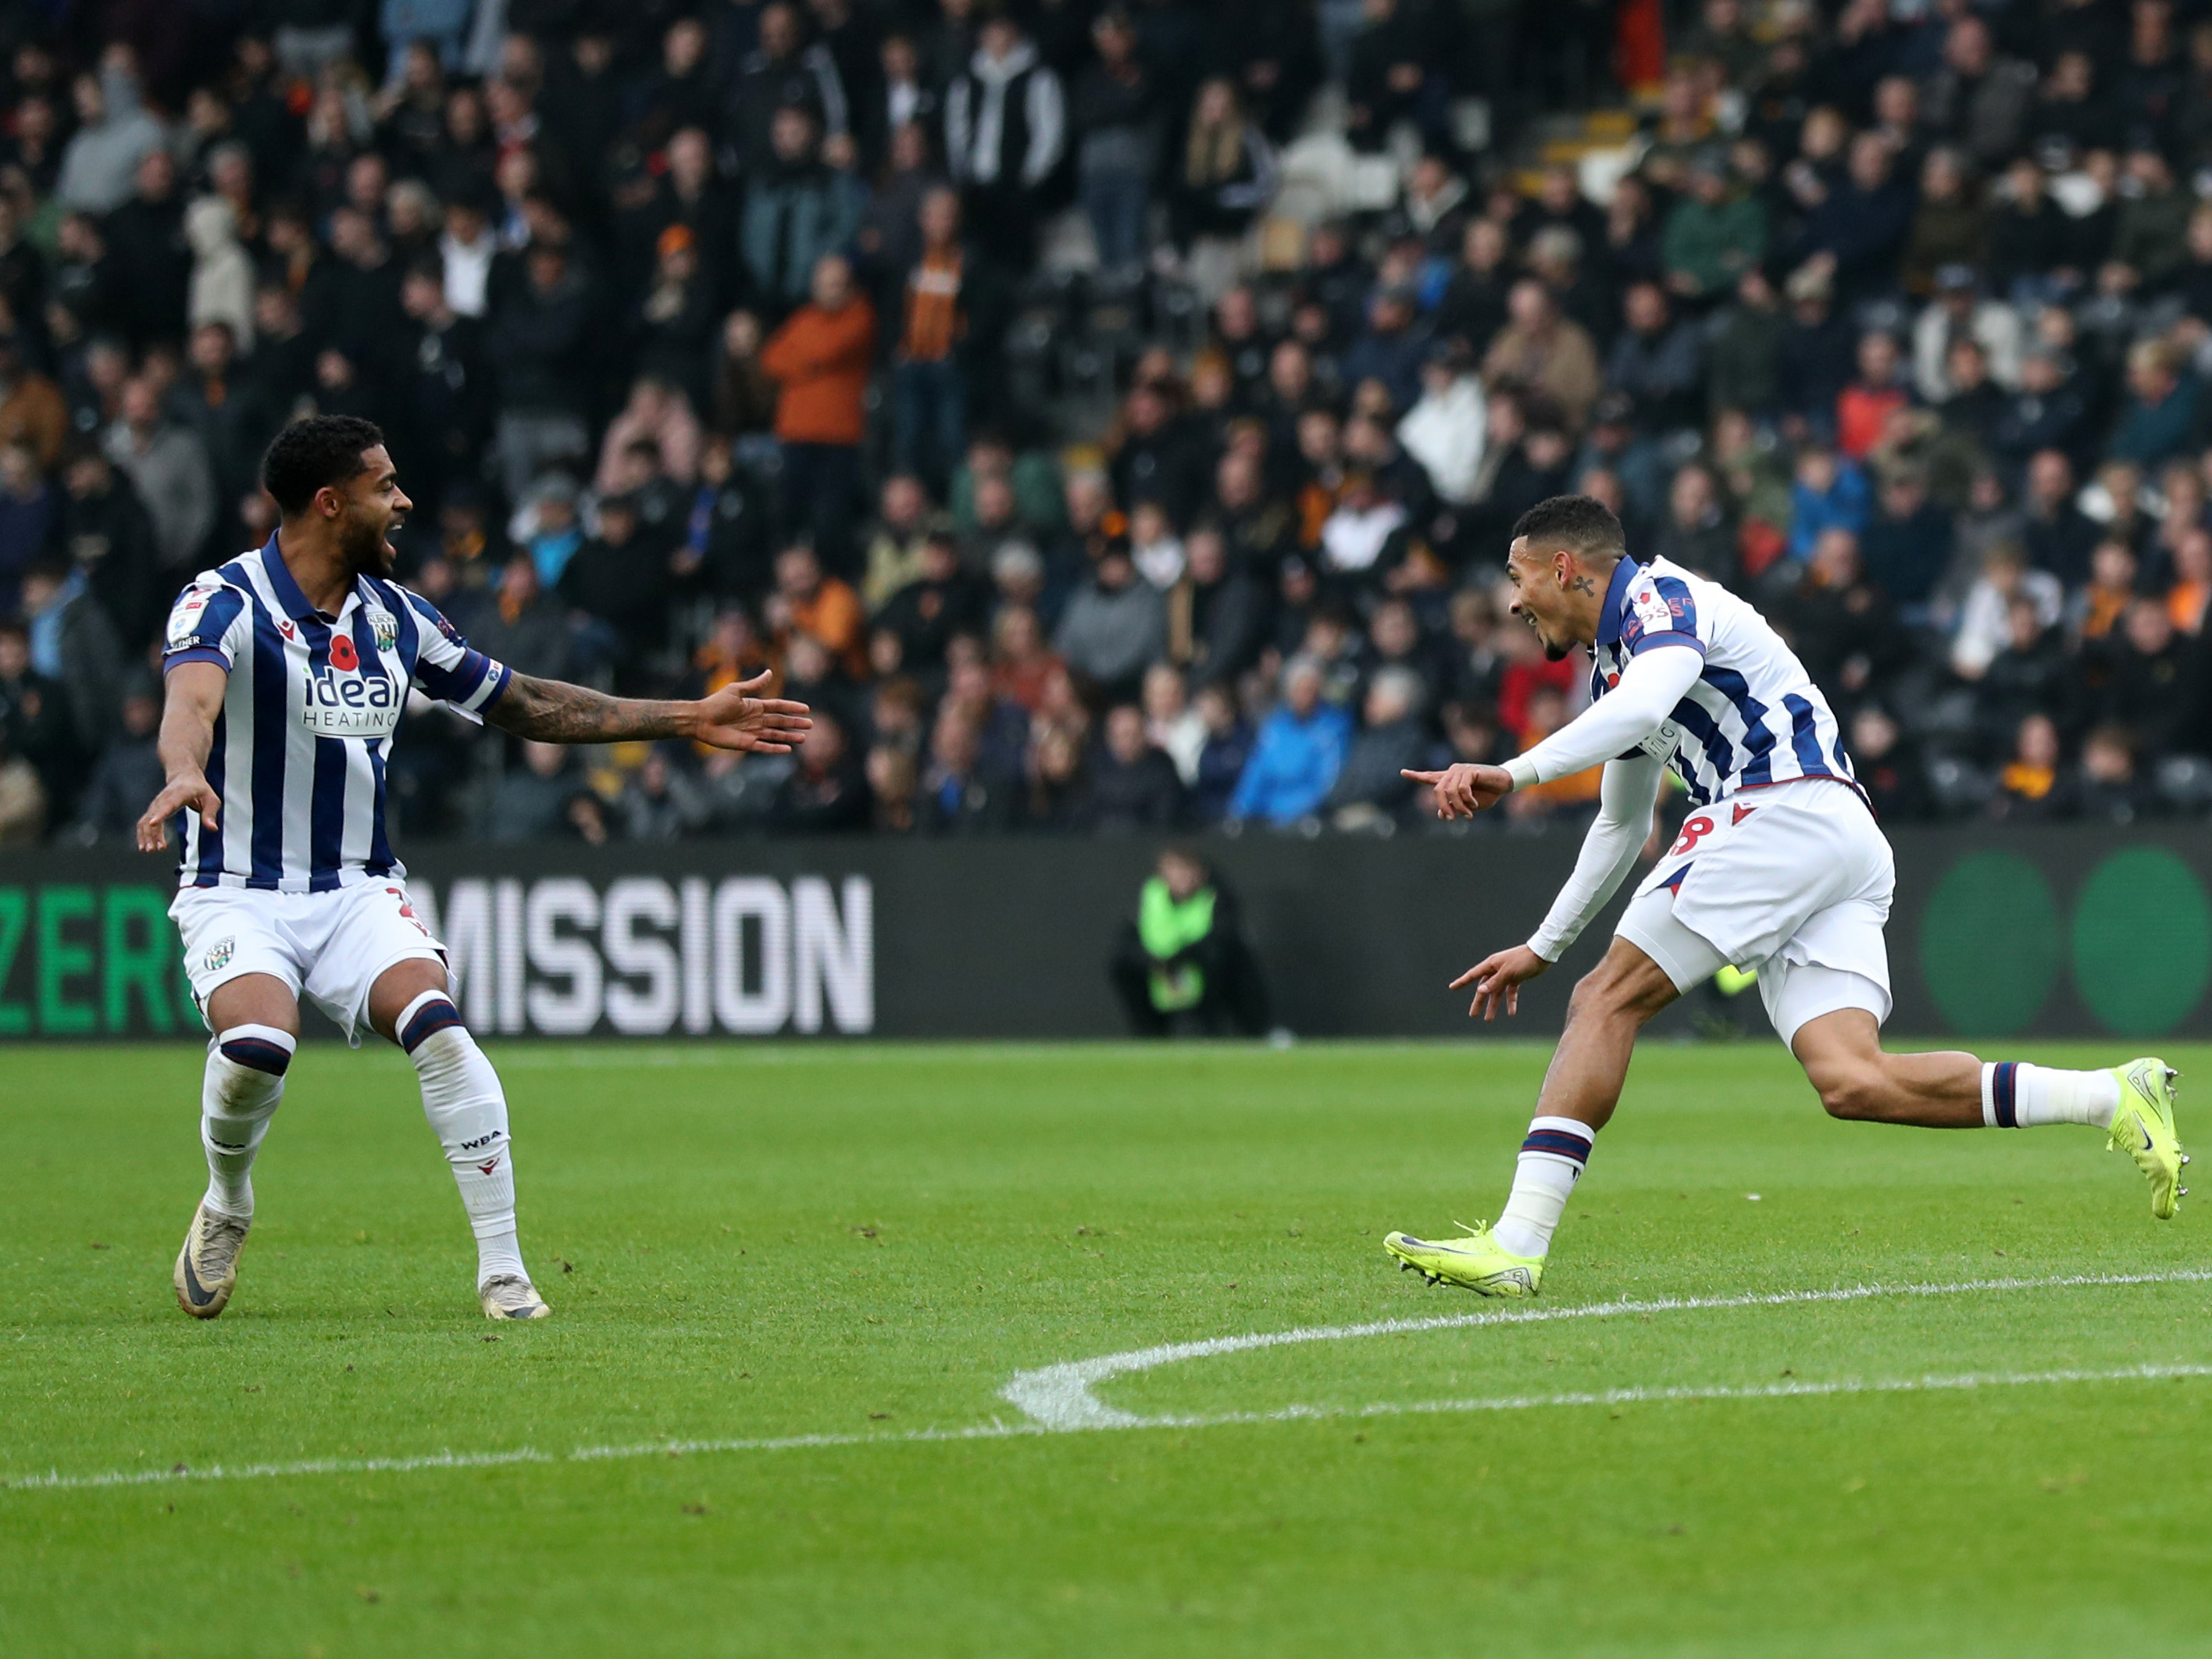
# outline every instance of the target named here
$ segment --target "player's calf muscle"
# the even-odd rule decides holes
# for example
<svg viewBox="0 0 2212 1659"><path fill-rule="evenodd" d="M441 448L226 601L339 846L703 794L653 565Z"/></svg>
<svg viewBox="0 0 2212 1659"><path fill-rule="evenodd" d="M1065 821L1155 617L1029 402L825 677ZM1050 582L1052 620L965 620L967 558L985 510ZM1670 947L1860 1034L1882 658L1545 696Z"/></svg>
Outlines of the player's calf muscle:
<svg viewBox="0 0 2212 1659"><path fill-rule="evenodd" d="M1904 1102L1878 1065L1855 1059L1850 1061L1826 1063L1807 1072L1826 1113L1838 1120L1878 1121L1896 1118Z"/></svg>
<svg viewBox="0 0 2212 1659"><path fill-rule="evenodd" d="M1883 1052L1872 1016L1859 1010L1844 1010L1809 1023L1797 1036L1795 1049L1826 1112L1838 1119L1936 1127L1981 1127L1979 1062L1972 1054L1953 1051L1896 1054Z"/></svg>

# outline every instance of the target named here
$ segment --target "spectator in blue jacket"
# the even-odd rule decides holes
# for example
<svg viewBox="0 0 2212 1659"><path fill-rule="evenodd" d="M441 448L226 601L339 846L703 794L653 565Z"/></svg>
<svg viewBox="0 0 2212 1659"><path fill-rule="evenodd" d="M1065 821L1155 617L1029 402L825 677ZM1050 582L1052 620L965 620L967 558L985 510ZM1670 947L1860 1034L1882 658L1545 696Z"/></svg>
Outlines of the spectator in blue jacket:
<svg viewBox="0 0 2212 1659"><path fill-rule="evenodd" d="M1265 723L1231 800L1229 817L1285 825L1313 813L1333 786L1348 753L1352 723L1345 709L1322 702L1324 678L1321 665L1309 657L1298 657L1284 670L1283 702Z"/></svg>
<svg viewBox="0 0 2212 1659"><path fill-rule="evenodd" d="M1863 469L1826 445L1812 444L1802 452L1797 460L1791 492L1791 532L1788 551L1790 559L1800 563L1808 562L1820 536L1830 528L1843 528L1856 535L1865 528L1871 509L1870 491Z"/></svg>

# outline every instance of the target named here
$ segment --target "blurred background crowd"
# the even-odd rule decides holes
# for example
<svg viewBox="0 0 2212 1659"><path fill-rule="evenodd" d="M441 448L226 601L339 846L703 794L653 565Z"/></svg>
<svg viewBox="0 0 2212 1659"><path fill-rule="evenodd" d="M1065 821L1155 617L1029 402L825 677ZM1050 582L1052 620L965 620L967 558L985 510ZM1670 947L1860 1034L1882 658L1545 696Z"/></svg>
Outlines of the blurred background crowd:
<svg viewBox="0 0 2212 1659"><path fill-rule="evenodd" d="M2118 821L2212 811L2205 629L2212 570L2212 9L2199 0L0 0L0 842L117 839L156 788L159 635L179 586L272 531L255 473L266 440L295 414L344 411L382 422L415 507L399 572L483 649L520 669L641 694L690 694L769 667L817 714L801 755L743 765L678 744L573 752L513 741L425 704L405 721L391 779L404 835L619 839L753 833L1103 831L1224 825L1309 833L1431 830L1400 769L1510 756L1576 713L1587 667L1544 660L1498 590L1507 527L1539 498L1577 489L1613 505L1637 549L1735 586L1782 627L1842 715L1856 765L1886 822L1966 817ZM1464 833L1533 833L1591 810L1595 775L1525 792Z"/></svg>

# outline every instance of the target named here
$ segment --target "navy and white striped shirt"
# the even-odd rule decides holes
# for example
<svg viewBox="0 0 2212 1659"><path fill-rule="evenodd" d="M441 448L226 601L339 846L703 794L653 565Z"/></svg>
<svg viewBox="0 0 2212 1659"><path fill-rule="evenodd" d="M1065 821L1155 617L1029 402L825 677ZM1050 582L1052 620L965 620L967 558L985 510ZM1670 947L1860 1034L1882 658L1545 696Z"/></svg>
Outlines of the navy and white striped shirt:
<svg viewBox="0 0 2212 1659"><path fill-rule="evenodd" d="M212 661L229 674L224 702L216 723L204 776L223 801L218 831L205 833L197 812L182 813L180 886L237 886L287 892L326 891L365 880L404 874L387 838L386 789L388 751L411 688L474 715L504 692L512 672L473 649L429 603L388 581L360 577L335 620L314 610L283 561L274 535L266 545L198 576L173 605L167 626L164 666Z"/></svg>
<svg viewBox="0 0 2212 1659"><path fill-rule="evenodd" d="M1649 649L1669 647L1697 650L1705 660L1699 676L1644 749L1655 754L1666 750L1693 805L1704 805L1743 789L1814 776L1832 778L1857 788L1835 714L1791 649L1752 606L1727 589L1662 558L1642 564L1624 557L1614 568L1595 648L1590 690L1593 700L1606 694L1633 657Z"/></svg>

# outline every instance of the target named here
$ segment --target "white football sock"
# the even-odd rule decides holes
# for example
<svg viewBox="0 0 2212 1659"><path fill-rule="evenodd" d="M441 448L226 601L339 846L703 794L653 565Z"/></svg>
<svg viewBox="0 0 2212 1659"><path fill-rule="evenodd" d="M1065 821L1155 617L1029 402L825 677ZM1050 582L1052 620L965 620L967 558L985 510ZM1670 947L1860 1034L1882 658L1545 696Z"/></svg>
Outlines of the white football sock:
<svg viewBox="0 0 2212 1659"><path fill-rule="evenodd" d="M2058 1070L2024 1062L1997 1062L1982 1066L1982 1099L1985 1127L2025 1127L2070 1122L2109 1129L2120 1103L2120 1083L2111 1072Z"/></svg>
<svg viewBox="0 0 2212 1659"><path fill-rule="evenodd" d="M1505 1210L1492 1231L1500 1245L1516 1255L1543 1257L1594 1144L1595 1130L1577 1120L1540 1115L1533 1120L1518 1158L1516 1177Z"/></svg>
<svg viewBox="0 0 2212 1659"><path fill-rule="evenodd" d="M444 992L426 992L408 1005L395 1026L418 1073L426 1115L445 1151L479 1248L478 1285L500 1276L529 1277L520 1253L507 1105L500 1080Z"/></svg>
<svg viewBox="0 0 2212 1659"><path fill-rule="evenodd" d="M296 1049L296 1038L276 1027L244 1023L220 1032L210 1046L204 1079L202 1139L210 1176L204 1203L211 1210L240 1220L251 1219L255 1207L250 1170L284 1088L285 1073Z"/></svg>

